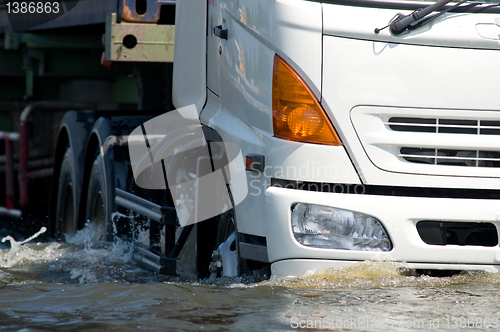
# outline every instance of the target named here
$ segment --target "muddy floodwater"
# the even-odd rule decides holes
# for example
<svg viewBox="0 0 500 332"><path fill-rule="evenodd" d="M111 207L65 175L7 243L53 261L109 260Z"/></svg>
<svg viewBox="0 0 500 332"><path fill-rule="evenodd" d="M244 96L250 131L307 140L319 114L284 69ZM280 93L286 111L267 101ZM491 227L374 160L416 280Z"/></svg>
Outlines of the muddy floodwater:
<svg viewBox="0 0 500 332"><path fill-rule="evenodd" d="M481 272L467 272L451 277L414 276L401 263L385 262L363 262L353 267L300 277L256 281L263 276L230 279L214 278L198 281L191 277L187 268L183 276L174 278L154 274L138 266L132 259L133 251L129 244L119 241L113 243L90 245L91 232L85 229L64 243L40 241L38 237L24 244L15 234L0 244L0 331L256 331L332 330L341 331L413 331L500 330L500 275ZM1 234L2 239L9 234Z"/></svg>

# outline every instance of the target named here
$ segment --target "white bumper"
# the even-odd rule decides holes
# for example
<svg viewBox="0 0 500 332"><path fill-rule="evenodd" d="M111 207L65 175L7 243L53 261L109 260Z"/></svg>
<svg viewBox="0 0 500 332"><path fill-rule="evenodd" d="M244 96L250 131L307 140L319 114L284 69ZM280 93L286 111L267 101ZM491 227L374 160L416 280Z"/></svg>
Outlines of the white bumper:
<svg viewBox="0 0 500 332"><path fill-rule="evenodd" d="M383 259L406 262L409 267L427 269L478 269L496 272L500 270L500 247L467 246L449 245L431 245L424 243L417 232L416 223L423 220L470 222L489 222L495 224L498 233L500 222L500 206L496 200L405 197L312 192L271 187L266 190L266 227L268 254L275 275L300 275L309 270L321 270L333 267L340 267L364 260ZM297 202L317 204L365 213L377 218L384 226L393 244L393 249L388 252L375 252L316 248L303 246L294 239L291 227L291 205Z"/></svg>

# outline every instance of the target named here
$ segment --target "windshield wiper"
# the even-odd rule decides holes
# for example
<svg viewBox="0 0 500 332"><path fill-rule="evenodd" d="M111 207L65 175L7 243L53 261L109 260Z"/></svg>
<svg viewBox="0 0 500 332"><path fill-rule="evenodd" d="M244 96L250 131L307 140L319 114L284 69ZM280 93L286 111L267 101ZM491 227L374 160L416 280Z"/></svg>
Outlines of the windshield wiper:
<svg viewBox="0 0 500 332"><path fill-rule="evenodd" d="M428 6L413 12L411 14L407 15L400 14L396 15L386 27L380 29L376 28L374 32L377 34L382 30L389 27L392 34L397 35L401 34L407 30L412 30L422 26L428 23L432 20L440 16L454 8L459 6L468 0L463 0L459 2L454 6L448 8L424 20L421 20L433 12L440 9L444 7L453 0L441 0Z"/></svg>

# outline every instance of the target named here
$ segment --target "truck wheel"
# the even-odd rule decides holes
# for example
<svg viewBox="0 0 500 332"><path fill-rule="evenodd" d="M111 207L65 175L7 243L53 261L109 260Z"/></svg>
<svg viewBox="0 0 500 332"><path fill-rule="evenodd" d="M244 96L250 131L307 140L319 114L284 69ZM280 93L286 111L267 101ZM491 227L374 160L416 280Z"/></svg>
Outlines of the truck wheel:
<svg viewBox="0 0 500 332"><path fill-rule="evenodd" d="M109 191L106 190L105 173L103 160L101 155L98 155L93 164L89 178L89 182L87 195L85 215L85 221L87 222L94 223L95 231L95 240L101 240L110 241L112 238L112 233L108 232L108 217L110 214L108 200Z"/></svg>
<svg viewBox="0 0 500 332"><path fill-rule="evenodd" d="M55 225L54 230L54 236L59 240L63 240L63 234L74 234L77 229L76 207L73 177L74 177L73 153L72 148L68 147L64 155L62 163L58 183L58 187Z"/></svg>

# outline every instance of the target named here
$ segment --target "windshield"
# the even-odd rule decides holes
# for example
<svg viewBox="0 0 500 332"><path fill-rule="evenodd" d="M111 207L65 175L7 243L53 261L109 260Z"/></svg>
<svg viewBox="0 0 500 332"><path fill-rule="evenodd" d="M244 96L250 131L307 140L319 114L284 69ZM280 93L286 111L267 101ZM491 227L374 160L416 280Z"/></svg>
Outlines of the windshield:
<svg viewBox="0 0 500 332"><path fill-rule="evenodd" d="M430 1L422 0L418 1L414 0L307 0L310 1L331 4L335 4L351 6L379 8L395 9L410 10L416 10L434 3L438 1ZM451 12L488 13L500 13L500 0L471 0L466 2L466 4L451 10ZM447 7L454 7L460 0L454 0L445 6Z"/></svg>

